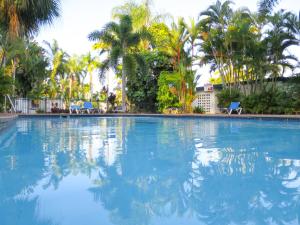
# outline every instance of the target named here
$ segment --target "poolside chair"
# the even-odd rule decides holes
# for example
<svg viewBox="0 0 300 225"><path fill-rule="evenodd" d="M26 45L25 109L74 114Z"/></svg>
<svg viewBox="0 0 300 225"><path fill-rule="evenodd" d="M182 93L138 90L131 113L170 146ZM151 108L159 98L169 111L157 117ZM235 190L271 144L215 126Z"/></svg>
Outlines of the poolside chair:
<svg viewBox="0 0 300 225"><path fill-rule="evenodd" d="M101 111L98 109L94 108L91 102L84 102L82 109L81 109L83 112L87 112L88 114L93 113L98 113Z"/></svg>
<svg viewBox="0 0 300 225"><path fill-rule="evenodd" d="M243 109L242 108L241 106L240 108L240 102L231 102L230 106L227 108L225 108L225 110L229 115L233 114L231 113L235 111L240 115L241 114Z"/></svg>
<svg viewBox="0 0 300 225"><path fill-rule="evenodd" d="M73 113L79 114L81 110L81 107L77 105L70 105L69 111L71 115Z"/></svg>

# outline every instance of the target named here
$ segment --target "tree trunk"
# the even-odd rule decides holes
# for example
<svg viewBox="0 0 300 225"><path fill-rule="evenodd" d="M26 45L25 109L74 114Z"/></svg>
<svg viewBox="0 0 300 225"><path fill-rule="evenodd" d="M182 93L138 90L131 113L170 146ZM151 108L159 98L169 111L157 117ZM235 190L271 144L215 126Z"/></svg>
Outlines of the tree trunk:
<svg viewBox="0 0 300 225"><path fill-rule="evenodd" d="M72 96L72 83L73 83L72 79L73 79L71 74L71 77L69 79L69 100L71 100Z"/></svg>
<svg viewBox="0 0 300 225"><path fill-rule="evenodd" d="M93 79L91 71L89 74L90 78L90 97L92 101L93 93Z"/></svg>
<svg viewBox="0 0 300 225"><path fill-rule="evenodd" d="M13 88L12 92L13 96L15 96L15 92L16 86L15 88L16 80L16 68L17 62L15 57L13 58L12 67L12 72L13 84Z"/></svg>
<svg viewBox="0 0 300 225"><path fill-rule="evenodd" d="M124 65L123 63L122 70L122 111L125 112L126 112L126 74ZM124 63L124 60L123 61Z"/></svg>

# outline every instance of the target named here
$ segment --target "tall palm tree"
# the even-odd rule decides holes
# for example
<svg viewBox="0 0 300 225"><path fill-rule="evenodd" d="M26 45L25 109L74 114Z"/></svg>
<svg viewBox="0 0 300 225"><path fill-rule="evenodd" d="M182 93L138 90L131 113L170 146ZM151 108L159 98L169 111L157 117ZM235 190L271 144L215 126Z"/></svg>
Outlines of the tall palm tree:
<svg viewBox="0 0 300 225"><path fill-rule="evenodd" d="M37 31L40 25L52 23L55 17L59 17L59 8L60 0L41 0L37 1L27 0L17 0L19 1L11 0L0 0L0 22L7 28L10 39L14 39L18 37L26 36L33 33Z"/></svg>
<svg viewBox="0 0 300 225"><path fill-rule="evenodd" d="M89 78L90 93L90 97L92 98L93 92L93 72L100 67L100 63L97 57L92 56L90 52L88 54L83 56L83 63L86 71L87 71Z"/></svg>
<svg viewBox="0 0 300 225"><path fill-rule="evenodd" d="M131 17L132 23L132 27L134 32L139 32L145 30L150 31L151 26L157 23L164 21L165 19L171 17L167 14L154 14L152 10L151 9L152 1L150 0L144 0L140 3L137 3L133 1L129 1L125 3L125 4L118 7L115 7L112 11L112 17L113 19L117 19L123 16L127 15ZM152 43L152 40L142 40L139 45L140 49L145 51L149 49Z"/></svg>
<svg viewBox="0 0 300 225"><path fill-rule="evenodd" d="M179 66L182 60L187 55L184 48L190 36L189 35L183 18L179 18L177 23L174 22L171 24L171 28L168 33L168 38L166 41L166 43L164 51L173 58L173 63L174 69L178 69Z"/></svg>
<svg viewBox="0 0 300 225"><path fill-rule="evenodd" d="M277 12L273 15L268 17L270 28L266 30L266 37L264 40L268 48L268 54L270 63L274 64L275 68L275 71L273 71L273 76L277 77L279 75L283 75L286 68L293 69L292 61L298 62L298 58L294 56L289 53L288 50L291 46L297 46L299 43L295 35L294 28L294 24L290 23L291 13L282 10Z"/></svg>
<svg viewBox="0 0 300 225"><path fill-rule="evenodd" d="M151 9L151 0L143 0L143 2L139 4L135 2L131 1L127 2L123 5L118 7L113 8L112 13L112 17L115 19L119 18L123 16L128 15L132 18L132 23L133 29L134 31L138 31L144 28L148 28L149 27L155 22L160 22L170 16L167 14L154 14Z"/></svg>
<svg viewBox="0 0 300 225"><path fill-rule="evenodd" d="M65 88L66 88L64 80L67 69L67 64L69 56L69 55L58 46L58 42L55 40L53 40L53 44L45 41L44 42L47 48L47 57L50 63L50 78L49 82L50 88L49 94L50 92L50 97L53 98L57 97L57 95L59 91L59 84L60 86L60 93L64 95Z"/></svg>
<svg viewBox="0 0 300 225"><path fill-rule="evenodd" d="M98 41L98 47L101 51L101 54L107 52L107 58L103 63L100 70L102 72L99 74L103 76L106 71L110 68L112 68L116 71L118 70L118 66L122 65L122 110L126 112L126 79L130 74L135 73L138 65L141 69L145 70L146 66L142 56L136 51L136 47L137 47L141 40L148 39L150 38L148 33L141 31L137 33L133 31L132 20L130 16L121 16L119 23L113 22L106 24L102 31L95 31L89 34L89 39L92 41Z"/></svg>
<svg viewBox="0 0 300 225"><path fill-rule="evenodd" d="M219 0L214 4L210 5L207 10L203 11L199 16L204 18L205 23L210 27L208 28L213 28L222 30L226 29L226 28L233 13L233 9L229 6L233 3L231 2L233 1L227 0L223 3Z"/></svg>
<svg viewBox="0 0 300 225"><path fill-rule="evenodd" d="M195 54L195 48L196 42L200 35L200 27L198 23L196 22L194 18L191 18L190 21L190 23L185 25L187 30L188 36L188 40L191 46L191 53L192 61L194 60Z"/></svg>
<svg viewBox="0 0 300 225"><path fill-rule="evenodd" d="M71 56L67 63L68 73L69 87L69 96L68 100L78 97L78 94L80 93L76 93L77 95L75 95L74 89L80 90L83 86L84 67L84 65L80 57L75 56Z"/></svg>

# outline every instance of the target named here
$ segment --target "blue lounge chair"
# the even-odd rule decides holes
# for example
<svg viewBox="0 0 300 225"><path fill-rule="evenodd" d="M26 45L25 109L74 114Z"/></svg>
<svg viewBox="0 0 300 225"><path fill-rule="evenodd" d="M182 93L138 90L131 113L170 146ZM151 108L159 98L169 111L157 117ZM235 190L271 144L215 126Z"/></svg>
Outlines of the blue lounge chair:
<svg viewBox="0 0 300 225"><path fill-rule="evenodd" d="M231 102L230 106L229 107L225 109L228 114L231 115L232 113L232 112L236 111L239 115L241 114L243 109L242 108L241 106L240 108L240 102Z"/></svg>
<svg viewBox="0 0 300 225"><path fill-rule="evenodd" d="M95 109L92 104L91 102L84 102L83 106L81 110L84 111L86 111L88 114L93 113L99 113L99 109Z"/></svg>
<svg viewBox="0 0 300 225"><path fill-rule="evenodd" d="M76 114L80 114L79 113L81 109L81 107L77 105L70 105L69 112L70 110L70 114L72 114L74 111Z"/></svg>

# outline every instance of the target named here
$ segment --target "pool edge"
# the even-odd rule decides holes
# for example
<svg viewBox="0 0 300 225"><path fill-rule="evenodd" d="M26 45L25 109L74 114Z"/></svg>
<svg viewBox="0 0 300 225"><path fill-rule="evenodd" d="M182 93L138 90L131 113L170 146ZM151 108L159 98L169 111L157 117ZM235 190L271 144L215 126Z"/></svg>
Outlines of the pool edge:
<svg viewBox="0 0 300 225"><path fill-rule="evenodd" d="M176 114L172 115L160 114L139 114L127 113L129 114L124 113L120 113L118 114L19 114L18 117L21 118L45 118L50 117L48 118L63 117L75 117L73 118L80 117L149 117L172 118L198 118L231 119L246 119L267 120L293 120L300 121L300 115L257 115L249 114L237 115L215 114L179 114L181 115Z"/></svg>

